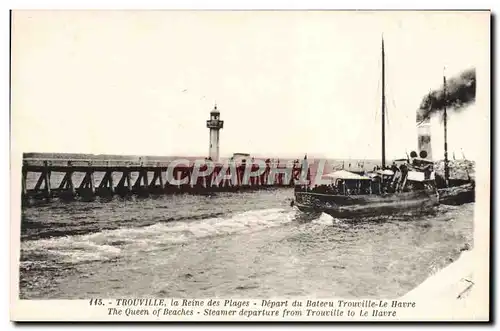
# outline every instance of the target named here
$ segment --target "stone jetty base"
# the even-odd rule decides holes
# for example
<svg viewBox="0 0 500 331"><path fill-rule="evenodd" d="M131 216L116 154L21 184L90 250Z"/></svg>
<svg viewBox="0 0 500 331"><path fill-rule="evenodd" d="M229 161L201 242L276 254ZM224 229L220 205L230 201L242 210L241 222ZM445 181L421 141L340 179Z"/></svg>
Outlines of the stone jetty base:
<svg viewBox="0 0 500 331"><path fill-rule="evenodd" d="M414 289L399 299L403 301L416 301L418 309L412 312L408 311L403 314L408 318L402 318L415 320L415 316L421 316L423 320L432 321L488 321L489 317L488 304L489 300L488 293L488 286L478 283L478 279L477 275L479 262L489 263L487 259L483 256L477 256L473 250L469 251L464 251L457 260L430 277ZM413 318L409 317L413 314Z"/></svg>

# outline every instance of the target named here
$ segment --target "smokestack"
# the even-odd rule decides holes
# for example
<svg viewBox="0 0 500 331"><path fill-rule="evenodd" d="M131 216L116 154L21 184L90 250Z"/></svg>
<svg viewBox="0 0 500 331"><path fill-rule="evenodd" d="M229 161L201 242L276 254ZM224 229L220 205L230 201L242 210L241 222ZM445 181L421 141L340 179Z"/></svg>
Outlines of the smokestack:
<svg viewBox="0 0 500 331"><path fill-rule="evenodd" d="M426 158L432 160L431 136L431 126L430 119L428 118L423 121L417 124L418 146L418 155L422 158Z"/></svg>
<svg viewBox="0 0 500 331"><path fill-rule="evenodd" d="M462 72L460 75L451 79L439 89L432 91L422 99L421 104L417 112L416 116L418 140L418 148L420 157L424 156L429 159L432 159L431 139L431 129L430 120L433 114L438 114L445 113L445 109L449 110L458 111L467 108L467 106L475 102L476 90L476 74L475 67Z"/></svg>

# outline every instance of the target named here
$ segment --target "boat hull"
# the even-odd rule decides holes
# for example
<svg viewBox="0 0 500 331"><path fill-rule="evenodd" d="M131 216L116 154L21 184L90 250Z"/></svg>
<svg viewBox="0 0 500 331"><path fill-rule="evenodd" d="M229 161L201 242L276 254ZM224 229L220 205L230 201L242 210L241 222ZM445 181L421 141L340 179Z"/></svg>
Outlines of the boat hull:
<svg viewBox="0 0 500 331"><path fill-rule="evenodd" d="M475 201L475 186L471 183L447 188L443 188L438 190L440 198L440 203L447 205L460 205L466 203L470 203Z"/></svg>
<svg viewBox="0 0 500 331"><path fill-rule="evenodd" d="M429 211L435 206L439 205L439 196L436 190L428 191L423 189L422 191L410 192L392 193L377 195L351 195L351 196L316 193L312 192L295 192L295 200L294 204L300 210L304 212L323 212L337 218L349 218L408 213Z"/></svg>

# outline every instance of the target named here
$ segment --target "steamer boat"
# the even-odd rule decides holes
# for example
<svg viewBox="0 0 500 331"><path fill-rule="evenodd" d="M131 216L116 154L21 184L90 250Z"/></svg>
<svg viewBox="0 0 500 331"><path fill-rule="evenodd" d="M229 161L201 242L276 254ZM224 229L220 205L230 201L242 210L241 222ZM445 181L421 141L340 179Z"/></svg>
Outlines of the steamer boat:
<svg viewBox="0 0 500 331"><path fill-rule="evenodd" d="M421 151L419 156L415 151L403 159L395 160L391 166L386 166L385 149L385 64L384 41L382 40L382 163L381 167L377 167L372 171L359 174L342 169L323 176L321 181L329 183L317 186L305 185L295 186L295 201L291 202L300 210L306 212L324 212L336 218L350 218L364 216L374 216L384 214L389 214L427 211L439 204L439 195L436 184L433 161L426 159L427 155L426 151Z"/></svg>

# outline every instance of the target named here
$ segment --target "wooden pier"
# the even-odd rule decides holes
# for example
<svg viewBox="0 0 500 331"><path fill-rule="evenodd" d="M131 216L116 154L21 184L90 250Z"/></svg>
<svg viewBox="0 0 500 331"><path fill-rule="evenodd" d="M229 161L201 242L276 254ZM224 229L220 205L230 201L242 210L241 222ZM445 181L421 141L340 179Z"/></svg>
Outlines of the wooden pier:
<svg viewBox="0 0 500 331"><path fill-rule="evenodd" d="M125 196L131 195L167 194L182 193L205 194L210 192L233 191L274 187L289 187L294 186L301 174L301 164L294 162L292 166L288 164L278 164L267 161L260 164L235 164L236 176L228 167L221 164L196 164L191 161L189 165L164 161L134 161L91 159L50 159L24 158L22 169L22 195L23 201L31 199L49 199L53 198L72 199L79 197L86 199L92 199L96 197L109 197L115 195ZM205 172L210 165L212 170L209 174L197 176L192 180L193 172ZM259 175L248 177L245 171L257 171L266 164ZM179 181L183 179L183 183L173 184L168 180L169 176ZM218 175L223 176L223 180L216 181ZM290 176L283 170L288 169Z"/></svg>

